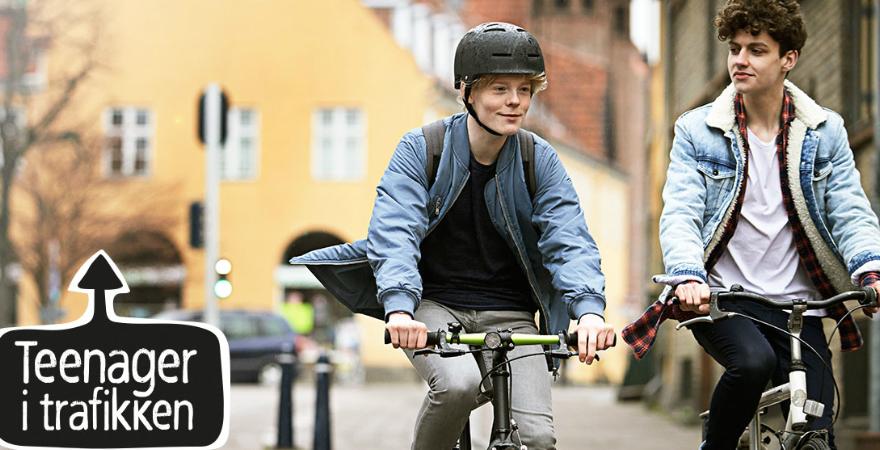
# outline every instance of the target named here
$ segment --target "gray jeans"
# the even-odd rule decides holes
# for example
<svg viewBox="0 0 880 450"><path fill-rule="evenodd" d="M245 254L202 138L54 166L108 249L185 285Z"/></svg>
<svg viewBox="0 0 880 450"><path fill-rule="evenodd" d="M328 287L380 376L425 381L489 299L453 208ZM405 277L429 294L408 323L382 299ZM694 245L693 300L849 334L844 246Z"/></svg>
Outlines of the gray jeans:
<svg viewBox="0 0 880 450"><path fill-rule="evenodd" d="M405 352L421 377L427 382L429 389L416 421L412 450L449 450L453 448L472 410L489 400L486 396L479 396L481 379L491 365L491 352L484 352L482 357L463 356L452 358L442 358L437 355L414 356L412 351ZM518 425L521 442L531 450L555 450L555 441L551 403L551 378L544 356L533 356L511 362L511 406L513 418ZM460 322L466 332L478 333L510 328L519 333L537 333L534 315L524 311L477 311L453 309L429 300L423 300L415 313L415 319L426 324L430 331L446 330L449 322ZM541 351L541 346L518 346L507 355L511 359L520 355ZM484 383L484 388L489 389L491 383Z"/></svg>

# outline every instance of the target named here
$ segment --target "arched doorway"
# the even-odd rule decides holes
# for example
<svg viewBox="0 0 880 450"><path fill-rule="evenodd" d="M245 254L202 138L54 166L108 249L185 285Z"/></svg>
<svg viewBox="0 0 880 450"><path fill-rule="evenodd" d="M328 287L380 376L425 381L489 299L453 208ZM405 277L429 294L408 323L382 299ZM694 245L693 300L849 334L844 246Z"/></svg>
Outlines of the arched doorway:
<svg viewBox="0 0 880 450"><path fill-rule="evenodd" d="M318 231L302 234L287 245L274 275L280 298L280 308L298 333L310 336L317 342L328 344L334 343L337 331L336 327L342 320L353 316L350 311L333 298L305 267L289 265L289 259L317 249L344 243L340 238L330 233Z"/></svg>
<svg viewBox="0 0 880 450"><path fill-rule="evenodd" d="M163 310L180 308L182 287L186 273L180 253L172 241L159 231L139 231L121 235L110 248L110 255L118 266L130 289L130 293L116 297L114 307L117 315L133 317L149 317Z"/></svg>

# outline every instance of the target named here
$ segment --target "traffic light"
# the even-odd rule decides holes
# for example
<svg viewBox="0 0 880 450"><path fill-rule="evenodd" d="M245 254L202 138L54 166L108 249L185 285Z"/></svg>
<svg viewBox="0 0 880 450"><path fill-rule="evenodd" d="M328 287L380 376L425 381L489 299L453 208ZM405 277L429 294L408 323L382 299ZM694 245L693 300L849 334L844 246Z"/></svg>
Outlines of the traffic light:
<svg viewBox="0 0 880 450"><path fill-rule="evenodd" d="M231 281L228 278L232 269L232 264L228 259L220 258L214 265L215 272L217 273L218 277L214 284L214 293L217 298L224 299L230 296L233 289Z"/></svg>
<svg viewBox="0 0 880 450"><path fill-rule="evenodd" d="M195 201L190 204L189 213L189 243L192 248L204 248L204 204L200 201Z"/></svg>

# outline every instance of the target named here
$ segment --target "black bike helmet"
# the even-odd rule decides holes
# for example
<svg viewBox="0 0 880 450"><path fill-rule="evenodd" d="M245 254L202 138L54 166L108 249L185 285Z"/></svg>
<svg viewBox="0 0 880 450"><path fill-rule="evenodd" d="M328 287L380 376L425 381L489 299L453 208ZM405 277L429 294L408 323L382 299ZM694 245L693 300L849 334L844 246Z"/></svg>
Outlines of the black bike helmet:
<svg viewBox="0 0 880 450"><path fill-rule="evenodd" d="M484 129L494 135L501 135L489 128L480 121L468 100L471 86L479 76L487 74L511 74L538 75L545 72L543 55L539 45L534 36L522 28L512 24L500 22L491 22L478 25L464 35L457 46L454 59L454 88L458 90L463 82L465 86L464 102L468 111Z"/></svg>
<svg viewBox="0 0 880 450"><path fill-rule="evenodd" d="M482 74L514 74L537 75L545 71L543 55L537 40L529 32L518 26L501 22L490 22L478 25L464 35L457 46L454 61L454 88L459 89L462 81L467 86Z"/></svg>

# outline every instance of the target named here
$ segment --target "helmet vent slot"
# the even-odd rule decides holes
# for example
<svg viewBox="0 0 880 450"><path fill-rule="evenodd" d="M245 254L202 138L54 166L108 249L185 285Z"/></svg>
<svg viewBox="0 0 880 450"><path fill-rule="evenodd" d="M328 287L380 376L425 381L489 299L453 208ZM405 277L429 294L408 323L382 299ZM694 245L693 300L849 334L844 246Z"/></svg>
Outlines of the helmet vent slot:
<svg viewBox="0 0 880 450"><path fill-rule="evenodd" d="M492 53L492 56L495 57L511 57L513 56L512 53Z"/></svg>

